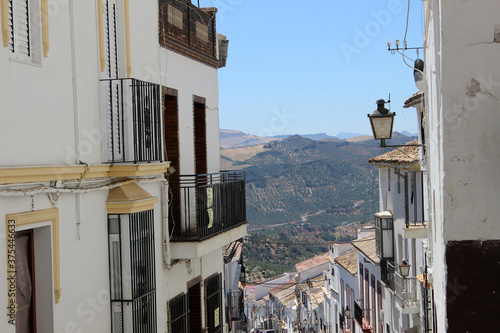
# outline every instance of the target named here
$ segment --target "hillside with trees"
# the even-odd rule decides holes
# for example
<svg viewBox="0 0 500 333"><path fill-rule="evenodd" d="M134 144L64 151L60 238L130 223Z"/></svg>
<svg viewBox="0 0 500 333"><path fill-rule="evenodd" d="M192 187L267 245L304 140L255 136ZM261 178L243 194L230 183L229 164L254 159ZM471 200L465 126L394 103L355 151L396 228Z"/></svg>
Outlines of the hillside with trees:
<svg viewBox="0 0 500 333"><path fill-rule="evenodd" d="M250 278L260 278L263 270L269 276L293 269L295 263L327 250L329 241L347 241L355 238L355 228L372 222L374 213L378 212L378 169L368 164L368 159L383 153L374 140L354 142L338 139L329 139L316 141L295 135L279 141L274 141L261 145L253 150L253 154L246 150L222 149L222 158L234 167L246 172L247 218L249 225L250 240L245 246L245 254ZM412 139L397 133L390 144L408 143Z"/></svg>

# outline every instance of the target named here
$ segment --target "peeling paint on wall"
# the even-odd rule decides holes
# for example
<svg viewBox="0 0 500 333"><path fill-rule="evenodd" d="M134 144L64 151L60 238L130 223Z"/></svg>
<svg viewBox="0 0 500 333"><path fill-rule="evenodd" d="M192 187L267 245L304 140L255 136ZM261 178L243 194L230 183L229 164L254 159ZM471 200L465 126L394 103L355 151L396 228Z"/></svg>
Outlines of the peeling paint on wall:
<svg viewBox="0 0 500 333"><path fill-rule="evenodd" d="M470 98L475 98L477 93L481 91L480 82L473 78L471 78L471 82L470 86L467 87L467 96Z"/></svg>

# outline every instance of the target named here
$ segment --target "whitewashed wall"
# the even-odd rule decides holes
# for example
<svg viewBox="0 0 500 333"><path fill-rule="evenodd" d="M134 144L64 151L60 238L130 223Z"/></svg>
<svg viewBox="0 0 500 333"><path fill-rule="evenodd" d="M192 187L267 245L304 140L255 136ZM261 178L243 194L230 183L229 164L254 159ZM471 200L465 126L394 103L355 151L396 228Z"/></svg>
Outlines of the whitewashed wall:
<svg viewBox="0 0 500 333"><path fill-rule="evenodd" d="M445 245L450 240L500 239L500 226L495 218L500 214L497 192L500 182L497 169L500 159L497 142L500 119L498 108L500 69L497 65L500 44L493 42L495 25L499 23L497 14L500 9L500 3L489 0L482 1L448 2L428 1L426 11L427 21L425 51L426 63L428 114L428 130L430 185L430 200L432 228L433 278L439 331L446 331L446 280Z"/></svg>

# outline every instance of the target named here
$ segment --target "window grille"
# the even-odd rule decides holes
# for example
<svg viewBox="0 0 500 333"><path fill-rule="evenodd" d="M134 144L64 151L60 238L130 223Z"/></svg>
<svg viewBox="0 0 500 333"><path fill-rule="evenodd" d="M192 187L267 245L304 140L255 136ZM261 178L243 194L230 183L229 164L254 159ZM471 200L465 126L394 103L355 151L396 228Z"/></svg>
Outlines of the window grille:
<svg viewBox="0 0 500 333"><path fill-rule="evenodd" d="M222 316L223 309L222 306L222 274L220 273L216 275L207 279L206 284L206 301L208 333L217 333L222 332L223 327Z"/></svg>
<svg viewBox="0 0 500 333"><path fill-rule="evenodd" d="M169 303L169 310L170 332L183 333L187 333L190 331L189 326L189 310L188 305L189 303L188 298L188 294L184 294L173 299Z"/></svg>
<svg viewBox="0 0 500 333"><path fill-rule="evenodd" d="M132 214L109 215L108 220L110 271L112 326L112 333L127 333L131 332L150 333L156 332L156 300L155 269L154 240L154 227L153 210L149 210Z"/></svg>
<svg viewBox="0 0 500 333"><path fill-rule="evenodd" d="M183 13L179 10L175 8L171 5L168 5L168 22L178 28L183 29Z"/></svg>
<svg viewBox="0 0 500 333"><path fill-rule="evenodd" d="M201 40L207 43L209 42L208 26L200 22L196 22L196 36Z"/></svg>

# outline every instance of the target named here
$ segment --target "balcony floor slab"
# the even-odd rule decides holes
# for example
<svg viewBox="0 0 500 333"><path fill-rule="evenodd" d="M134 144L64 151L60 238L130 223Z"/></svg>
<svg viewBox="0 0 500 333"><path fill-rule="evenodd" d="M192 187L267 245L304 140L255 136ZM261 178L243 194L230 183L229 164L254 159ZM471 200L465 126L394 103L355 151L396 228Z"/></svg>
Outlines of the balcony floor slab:
<svg viewBox="0 0 500 333"><path fill-rule="evenodd" d="M171 259L192 259L199 258L243 237L247 236L247 228L248 222L227 230L214 236L200 241L184 242L170 242Z"/></svg>

